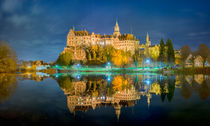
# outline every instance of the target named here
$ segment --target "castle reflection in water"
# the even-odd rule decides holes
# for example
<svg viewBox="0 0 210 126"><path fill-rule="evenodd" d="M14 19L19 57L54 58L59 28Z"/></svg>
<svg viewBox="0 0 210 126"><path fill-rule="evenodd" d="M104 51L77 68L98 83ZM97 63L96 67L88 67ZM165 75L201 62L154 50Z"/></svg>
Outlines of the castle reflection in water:
<svg viewBox="0 0 210 126"><path fill-rule="evenodd" d="M69 109L71 113L75 113L77 111L83 111L85 112L91 109L95 110L97 107L106 106L113 106L117 117L119 119L120 114L122 106L126 107L130 107L135 105L137 101L138 101L142 98L146 98L147 103L150 108L151 100L153 95L159 95L163 102L166 98L169 102L173 100L172 99L174 94L175 88L181 88L181 78L184 77L176 76L166 76L154 74L149 74L117 75L112 75L108 74L102 75L85 75L83 76L78 74L72 77L67 74L56 78L57 81L64 93L67 97L67 104ZM205 79L205 75L195 75L193 80L197 81L197 84L202 84ZM185 80L189 80L190 76L184 76Z"/></svg>
<svg viewBox="0 0 210 126"><path fill-rule="evenodd" d="M163 102L167 100L168 102L172 101L174 95L175 89L178 89L183 97L187 99L192 95L192 93L197 91L201 99L206 99L210 95L210 91L209 76L203 75L169 75L165 76L160 74L145 73L147 74L129 74L131 75L105 73L99 74L92 74L94 75L77 73L75 74L63 74L49 75L41 73L26 73L22 75L22 79L29 79L39 81L50 77L56 80L66 96L67 96L67 105L70 112L74 114L78 111L82 111L85 112L91 109L94 110L103 106L113 106L117 117L119 120L120 113L122 107L129 107L134 106L138 101L145 98L149 108L152 103L152 96L160 96L160 98Z"/></svg>

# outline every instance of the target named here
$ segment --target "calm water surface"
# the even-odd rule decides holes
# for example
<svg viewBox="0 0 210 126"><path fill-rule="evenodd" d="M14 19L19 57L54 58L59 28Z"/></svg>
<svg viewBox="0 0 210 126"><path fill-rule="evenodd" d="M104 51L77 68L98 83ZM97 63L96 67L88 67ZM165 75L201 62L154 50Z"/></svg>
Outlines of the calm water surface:
<svg viewBox="0 0 210 126"><path fill-rule="evenodd" d="M206 75L169 75L171 76L150 73L140 74L135 73L131 74L96 73L76 73L49 75L38 73L26 73L19 75L0 75L0 119L1 123L20 125L210 125L210 77Z"/></svg>

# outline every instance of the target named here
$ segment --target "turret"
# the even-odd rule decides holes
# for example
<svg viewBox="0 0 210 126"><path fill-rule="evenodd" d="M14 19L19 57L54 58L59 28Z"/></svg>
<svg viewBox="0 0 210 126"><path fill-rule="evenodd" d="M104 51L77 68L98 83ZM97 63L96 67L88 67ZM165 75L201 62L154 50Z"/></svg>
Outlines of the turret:
<svg viewBox="0 0 210 126"><path fill-rule="evenodd" d="M118 121L119 119L121 110L121 106L118 104L114 106L115 111L117 118Z"/></svg>
<svg viewBox="0 0 210 126"><path fill-rule="evenodd" d="M116 24L114 28L114 32L113 35L118 36L120 35L120 32L118 22L116 20Z"/></svg>
<svg viewBox="0 0 210 126"><path fill-rule="evenodd" d="M146 45L149 46L151 45L151 42L150 41L148 32L147 31L146 41Z"/></svg>

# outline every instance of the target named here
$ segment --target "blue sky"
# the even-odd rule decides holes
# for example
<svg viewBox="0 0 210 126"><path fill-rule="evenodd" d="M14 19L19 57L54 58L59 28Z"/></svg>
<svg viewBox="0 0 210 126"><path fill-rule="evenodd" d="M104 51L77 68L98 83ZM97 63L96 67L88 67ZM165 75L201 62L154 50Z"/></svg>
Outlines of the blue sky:
<svg viewBox="0 0 210 126"><path fill-rule="evenodd" d="M16 51L19 59L28 60L34 60L55 61L59 54L66 45L66 37L70 28L74 25L76 30L87 29L87 31L103 34L112 34L116 19L118 20L121 33L133 33L140 41L140 43L144 43L146 38L146 33L149 33L152 44L158 44L162 37L165 41L169 38L171 39L176 49L178 49L184 45L190 45L191 48L195 50L201 43L205 43L210 48L210 1L206 0L0 0L0 41L3 40L7 41Z"/></svg>

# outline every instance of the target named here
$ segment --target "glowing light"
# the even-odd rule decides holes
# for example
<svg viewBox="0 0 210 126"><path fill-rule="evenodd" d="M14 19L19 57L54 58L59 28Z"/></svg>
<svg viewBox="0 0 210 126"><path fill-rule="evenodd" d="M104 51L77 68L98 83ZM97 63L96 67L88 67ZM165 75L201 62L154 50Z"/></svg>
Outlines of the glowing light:
<svg viewBox="0 0 210 126"><path fill-rule="evenodd" d="M77 75L76 78L79 79L81 78L80 75Z"/></svg>
<svg viewBox="0 0 210 126"><path fill-rule="evenodd" d="M80 67L80 64L77 64L77 67Z"/></svg>
<svg viewBox="0 0 210 126"><path fill-rule="evenodd" d="M109 75L107 78L107 81L111 81L111 77Z"/></svg>
<svg viewBox="0 0 210 126"><path fill-rule="evenodd" d="M149 64L150 62L150 60L148 59L146 59L146 63Z"/></svg>
<svg viewBox="0 0 210 126"><path fill-rule="evenodd" d="M54 66L57 68L58 66L59 65Z"/></svg>
<svg viewBox="0 0 210 126"><path fill-rule="evenodd" d="M107 62L107 65L111 65L111 63L109 62Z"/></svg>
<svg viewBox="0 0 210 126"><path fill-rule="evenodd" d="M150 80L145 80L145 83L148 85L151 83Z"/></svg>

